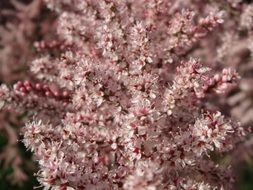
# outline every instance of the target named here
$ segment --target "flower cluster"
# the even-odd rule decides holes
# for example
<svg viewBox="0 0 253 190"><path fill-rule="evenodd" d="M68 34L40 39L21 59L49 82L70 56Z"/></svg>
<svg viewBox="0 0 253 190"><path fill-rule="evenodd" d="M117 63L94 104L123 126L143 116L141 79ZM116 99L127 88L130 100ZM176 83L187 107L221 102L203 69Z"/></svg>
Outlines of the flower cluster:
<svg viewBox="0 0 253 190"><path fill-rule="evenodd" d="M238 74L231 69L225 69L221 72L217 72L202 61L188 55L203 41L209 41L206 38L221 27L223 20L221 10L211 9L200 1L136 0L45 0L49 7L59 14L57 30L59 42L48 43L44 42L36 43L37 50L41 52L41 57L33 61L30 68L37 78L35 83L30 81L17 82L12 90L3 85L0 89L0 98L3 109L14 106L27 110L32 116L32 120L24 128L24 143L34 154L39 163L38 179L45 189L97 189L157 190L196 189L232 189L234 178L229 169L215 164L209 157L212 152L229 152L246 133L239 124L224 117L219 111L212 109L208 103L209 97L215 97L227 91L237 80ZM221 1L230 7L230 2Z"/></svg>

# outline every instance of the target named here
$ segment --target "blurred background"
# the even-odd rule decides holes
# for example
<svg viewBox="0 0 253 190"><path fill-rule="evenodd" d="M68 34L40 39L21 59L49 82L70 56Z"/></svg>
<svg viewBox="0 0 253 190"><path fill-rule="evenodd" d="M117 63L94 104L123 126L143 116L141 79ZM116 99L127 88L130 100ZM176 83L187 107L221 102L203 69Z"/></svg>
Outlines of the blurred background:
<svg viewBox="0 0 253 190"><path fill-rule="evenodd" d="M194 56L199 57L219 72L223 67L231 67L236 69L239 73L241 77L239 84L218 101L213 99L213 105L222 110L225 115L230 116L234 119L240 121L244 127L253 126L253 27L253 2L249 0L206 0L207 3L215 3L215 5L227 11L225 18L228 22L218 29L220 35L212 34L205 40L200 43L195 50L191 51L188 56ZM41 0L0 0L0 84L4 83L12 85L19 80L30 79L34 76L29 75L29 63L39 54L34 47L34 42L43 40L48 41L54 39L55 31L56 15L47 9ZM21 130L26 120L27 113L16 113L15 110L5 110L0 112L0 190L29 190L35 187L42 189L36 179L36 172L38 168L31 153L26 150L22 142L22 134ZM221 157L214 154L213 157L219 164L226 166L231 165L237 177L236 189L241 190L253 190L253 138L249 136L244 143L239 144L235 151ZM190 3L195 0L184 0Z"/></svg>

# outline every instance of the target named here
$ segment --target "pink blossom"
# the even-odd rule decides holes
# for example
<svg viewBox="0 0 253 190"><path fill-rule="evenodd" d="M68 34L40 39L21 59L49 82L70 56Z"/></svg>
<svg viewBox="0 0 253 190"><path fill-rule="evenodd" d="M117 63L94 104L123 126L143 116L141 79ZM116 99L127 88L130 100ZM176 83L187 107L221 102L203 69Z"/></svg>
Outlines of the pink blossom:
<svg viewBox="0 0 253 190"><path fill-rule="evenodd" d="M216 71L203 60L186 55L203 41L224 23L219 11L213 11L207 14L203 11L196 15L203 4L191 11L191 6L186 3L181 6L173 1L161 0L139 1L89 0L85 1L75 0L45 0L49 7L59 14L57 32L60 40L49 43L44 41L34 44L43 55L33 61L30 69L37 81L16 82L12 91L3 84L0 89L1 107L15 106L29 111L32 116L24 128L24 143L34 154L39 164L38 181L47 189L118 189L140 190L181 189L231 189L234 178L230 171L214 164L210 157L211 153L224 153L233 149L234 145L242 139L246 132L239 124L223 116L220 111L212 110L208 104L210 96L216 98L218 94L225 93L238 80L238 74L231 69L224 69L220 72Z"/></svg>

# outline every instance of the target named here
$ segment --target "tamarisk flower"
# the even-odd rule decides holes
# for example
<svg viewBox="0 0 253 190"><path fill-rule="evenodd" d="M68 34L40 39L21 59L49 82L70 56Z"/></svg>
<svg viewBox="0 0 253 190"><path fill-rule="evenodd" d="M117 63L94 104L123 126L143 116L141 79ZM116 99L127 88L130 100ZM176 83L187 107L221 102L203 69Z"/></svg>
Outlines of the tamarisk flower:
<svg viewBox="0 0 253 190"><path fill-rule="evenodd" d="M187 9L176 10L176 14L169 14L173 3L166 0L154 1L113 1L47 0L48 6L59 14L59 21L57 30L60 40L72 45L60 49L58 53L51 53L50 49L56 45L37 44L38 49L49 49L48 53L33 61L31 70L40 82L36 85L29 81L15 83L13 91L3 88L2 99L12 98L11 104L20 101L34 112L33 117L24 128L24 143L34 154L41 168L37 174L39 182L47 189L123 189L157 190L164 189L172 190L181 189L231 189L234 177L213 162L209 157L212 152L227 152L246 134L239 124L226 119L219 111L209 110L204 100L205 96L223 92L237 80L237 74L231 70L224 70L219 74L196 59L184 57L191 48L221 24L223 20L215 12L194 17L194 12ZM48 85L57 85L58 91Z"/></svg>

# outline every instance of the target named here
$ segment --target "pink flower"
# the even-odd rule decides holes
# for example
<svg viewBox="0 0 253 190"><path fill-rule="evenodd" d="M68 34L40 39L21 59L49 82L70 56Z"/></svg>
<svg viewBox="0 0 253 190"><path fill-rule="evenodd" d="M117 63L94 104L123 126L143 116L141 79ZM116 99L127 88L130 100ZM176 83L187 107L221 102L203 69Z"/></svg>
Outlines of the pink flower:
<svg viewBox="0 0 253 190"><path fill-rule="evenodd" d="M182 4L171 1L127 1L89 0L85 1L75 0L46 0L48 6L59 14L58 33L61 42L36 44L45 53L32 63L31 70L39 82L37 84L31 81L17 82L14 86L14 90L6 90L4 85L0 91L2 101L27 109L33 117L24 128L24 143L34 154L39 163L38 179L43 186L54 189L127 189L132 190L189 189L198 189L231 188L233 176L218 166L214 166L210 156L211 152L226 152L232 149L244 134L244 129L238 124L227 119L218 111L212 111L209 97L216 97L216 93L223 93L236 82L238 75L231 69L225 69L220 73L212 69L212 65L206 66L205 60L195 59L190 52L201 45L202 40L221 26L223 20L216 10L207 14L204 4L188 3ZM51 49L58 48L60 43L62 48L55 52ZM214 172L217 178L213 178Z"/></svg>

